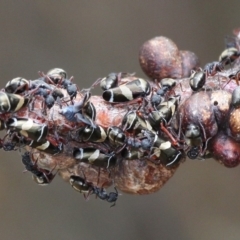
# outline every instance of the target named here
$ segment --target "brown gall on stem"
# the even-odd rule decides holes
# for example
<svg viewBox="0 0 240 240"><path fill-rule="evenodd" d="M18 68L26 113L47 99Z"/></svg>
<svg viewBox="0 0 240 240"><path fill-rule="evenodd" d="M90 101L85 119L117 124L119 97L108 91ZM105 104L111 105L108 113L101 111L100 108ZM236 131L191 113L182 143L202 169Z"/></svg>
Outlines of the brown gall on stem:
<svg viewBox="0 0 240 240"><path fill-rule="evenodd" d="M206 133L206 138L212 137L213 136L217 133L218 129L213 110L211 105L210 98L207 92L201 91L202 92L195 93L179 106L178 117L181 121L182 125L180 126L183 132L185 131L189 123L194 124L200 127L200 123L202 125Z"/></svg>
<svg viewBox="0 0 240 240"><path fill-rule="evenodd" d="M214 159L215 159L220 163L229 168L233 168L239 165L240 153L240 143L235 142L232 138L227 136L224 132L220 132L210 140L208 145L209 147L209 151L212 155Z"/></svg>
<svg viewBox="0 0 240 240"><path fill-rule="evenodd" d="M157 80L159 81L164 78L171 78L178 79L188 77L192 69L197 69L199 66L199 61L197 56L193 53L189 51L179 51L178 48L174 42L166 37L161 36L157 37L151 39L147 41L141 46L139 54L139 59L140 65L145 74L152 80Z"/></svg>
<svg viewBox="0 0 240 240"><path fill-rule="evenodd" d="M165 37L161 36L162 37L156 37L145 42L140 49L139 56L140 65L147 76L151 78L152 80L157 79L159 82L163 78L181 78L182 74L181 56L177 47L175 43L169 39Z"/></svg>

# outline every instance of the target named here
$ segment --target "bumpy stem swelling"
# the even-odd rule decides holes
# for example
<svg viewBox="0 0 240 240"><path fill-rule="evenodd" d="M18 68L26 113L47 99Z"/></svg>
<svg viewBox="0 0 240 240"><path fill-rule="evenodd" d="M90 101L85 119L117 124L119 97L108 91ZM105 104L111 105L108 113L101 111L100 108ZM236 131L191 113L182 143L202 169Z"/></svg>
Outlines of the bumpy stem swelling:
<svg viewBox="0 0 240 240"><path fill-rule="evenodd" d="M145 42L140 50L139 60L144 72L150 77L151 87L151 93L141 102L118 104L113 104L103 100L102 96L91 96L90 100L96 110L96 119L93 124L102 127L105 131L111 126L121 126L125 130L121 125L124 115L131 110L139 113L143 118L148 119L150 113L154 110L151 104L151 98L159 88L159 84L163 78L173 78L177 80L177 84L163 96L165 100L173 96L179 95L181 99L169 122L164 126L169 134L163 136L181 153L181 159L173 164L165 165L160 159L152 159L150 155L141 159L129 160L119 158L115 167L99 167L92 164L77 160L73 155L73 148L90 148L100 149L108 154L114 153L120 155L123 148L118 152L116 147L106 142L98 142L82 141L77 130L87 125L82 121L73 121L62 114L63 109L69 106L73 106L72 102L61 101L54 104L50 109L46 109L46 113L42 113L44 97L35 97L35 93L19 93L20 96L29 96L34 104L33 110L29 105L13 113L5 112L1 114L2 121L6 122L11 118L26 118L31 119L38 124L46 124L48 128L48 134L46 140L57 146L61 145L61 151L54 155L32 148L27 143L26 147L28 151L32 151L33 160L37 165L39 169L58 173L64 180L69 181L70 176L80 176L94 186L107 187L113 184L123 192L135 194L147 194L158 191L171 177L179 166L187 159L186 154L198 154L194 159L210 158L216 160L227 167L236 167L240 162L240 108L232 106L232 92L237 87L240 67L239 60L228 70L220 70L213 74L207 74L205 85L194 92L189 85L191 70L198 70L199 66L198 58L194 53L187 51L180 51L172 41L164 37L158 37ZM199 136L195 139L188 136L188 129L195 126L199 127ZM82 91L77 91L74 100L74 106L81 103L85 96ZM52 82L48 84L60 89L65 99L69 99L68 92L59 85ZM138 77L130 75L119 79L119 84L130 82ZM6 150L6 141L2 139L3 149ZM21 132L17 131L17 135L26 136ZM128 137L135 137L132 132ZM67 86L73 86L68 81Z"/></svg>

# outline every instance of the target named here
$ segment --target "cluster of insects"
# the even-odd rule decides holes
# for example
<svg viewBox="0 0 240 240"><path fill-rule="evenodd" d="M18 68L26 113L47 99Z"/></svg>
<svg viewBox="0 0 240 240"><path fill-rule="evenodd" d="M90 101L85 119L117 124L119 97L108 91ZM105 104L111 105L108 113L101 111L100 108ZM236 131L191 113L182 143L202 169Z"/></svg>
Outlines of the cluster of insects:
<svg viewBox="0 0 240 240"><path fill-rule="evenodd" d="M80 90L73 81L73 77L69 78L65 70L56 67L46 73L40 72L39 78L35 80L29 80L19 77L10 80L0 92L0 129L7 132L2 139L0 147L5 151L15 151L23 148L27 149L22 155L22 161L26 170L31 173L35 182L40 185L45 185L51 183L58 171L64 168L56 162L53 166L44 168L41 164L41 153L54 157L63 154L71 158L74 164L80 166L81 176L70 170L68 180L73 189L83 194L86 199L93 194L97 197L110 203L114 206L118 198L117 184L114 192L107 192L103 184L93 183L84 172L81 166L86 164L90 167L105 169L111 177L114 168L119 166L122 162L135 160L148 162L155 165L160 165L167 169L173 169L179 166L180 162L187 157L191 159L204 159L208 151L208 145L217 132L210 133L199 113L189 114L187 110L189 98L194 105L195 97L209 90L206 86L208 78L221 73L227 67L233 65L240 55L239 46L230 43L220 56L219 60L208 64L204 68L193 71L188 81L191 92L187 100L181 98L185 90L180 81L170 78L164 78L159 82L149 81L135 76L135 74L122 72L109 74L105 77L97 79L89 89ZM102 109L97 109L91 93L92 89L99 86L103 90L101 98L106 105L124 110L119 122L108 126L102 125L99 115ZM231 95L230 109L238 109L240 105L240 87L236 87ZM219 89L223 90L228 83L233 80L239 85L240 70L228 75L228 81L223 84L219 83ZM219 114L212 111L216 120L220 121ZM61 122L54 122L54 116L61 118ZM218 104L215 100L213 108ZM181 89L177 93L176 89Z"/></svg>
<svg viewBox="0 0 240 240"><path fill-rule="evenodd" d="M155 89L147 80L134 77L134 74L122 73L111 73L106 77L97 80L90 89L81 91L72 82L72 78L67 79L67 74L63 69L55 68L45 74L41 72L39 78L35 80L27 80L21 77L15 78L8 82L5 87L0 93L1 130L7 130L6 134L1 141L2 148L6 151L19 149L27 146L33 149L22 155L22 160L26 170L32 173L34 179L38 184L43 185L50 183L56 174L58 166L51 169L44 169L38 166L38 154L36 150L54 156L64 152L66 141L74 141L79 143L78 147L74 146L71 151L73 159L78 163L86 163L92 166L107 169L111 175L111 169L118 165L121 161L138 159L145 160L168 167L178 164L183 154L180 144L175 138L176 134L170 124L180 101L180 96L173 93L172 88L176 85L176 81L172 79L166 79ZM115 126L104 127L96 123L97 112L91 100L91 89L99 85L103 90L102 97L107 104L128 106L120 124ZM94 193L96 196L109 202L115 202L118 196L117 192L108 194L104 188L96 186L83 177L71 175L70 182L74 189L87 195ZM56 105L59 109L58 113L66 120L68 130L66 135L56 129L49 119L49 111ZM25 108L31 117L22 116L21 112ZM81 96L79 101L75 100L77 94Z"/></svg>
<svg viewBox="0 0 240 240"><path fill-rule="evenodd" d="M233 66L234 61L238 59L240 56L240 52L235 42L234 46L233 44L227 44L227 48L221 53L219 57L219 61L216 61L206 64L204 68L203 69L199 69L199 71L192 71L192 75L190 77L190 86L193 91L197 91L201 89L202 89L206 82L206 80L209 76L213 76L218 73L222 71L227 67L229 66ZM237 73L229 75L230 80L235 79L237 79L236 80L238 84L238 77L239 73Z"/></svg>

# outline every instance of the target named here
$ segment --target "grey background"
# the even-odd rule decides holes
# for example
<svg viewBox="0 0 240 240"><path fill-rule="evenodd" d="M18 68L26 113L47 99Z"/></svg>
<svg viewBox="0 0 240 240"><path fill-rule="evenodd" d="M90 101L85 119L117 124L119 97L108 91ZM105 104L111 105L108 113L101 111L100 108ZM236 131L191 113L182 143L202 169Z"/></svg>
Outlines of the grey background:
<svg viewBox="0 0 240 240"><path fill-rule="evenodd" d="M177 43L180 49L192 50L200 57L202 64L217 59L224 46L224 36L231 33L233 28L240 27L239 14L240 4L239 0L233 1L160 1L125 1L78 1L74 0L40 1L9 1L0 1L0 78L1 88L10 79L20 76L30 79L36 78L39 70L45 71L54 67L62 67L70 74L75 76L75 80L80 87L87 87L96 79L114 71L136 72L140 76L144 77L138 63L138 49L146 40L159 35L167 36ZM240 168L228 169L213 161L188 161L182 164L172 179L157 193L146 196L135 196L124 194L120 196L116 207L110 209L108 204L92 197L87 203L81 195L72 190L70 186L57 177L49 187L39 187L33 182L29 173L22 174L23 166L18 152L12 154L1 152L0 171L0 239L106 239L185 239L239 239L240 233Z"/></svg>

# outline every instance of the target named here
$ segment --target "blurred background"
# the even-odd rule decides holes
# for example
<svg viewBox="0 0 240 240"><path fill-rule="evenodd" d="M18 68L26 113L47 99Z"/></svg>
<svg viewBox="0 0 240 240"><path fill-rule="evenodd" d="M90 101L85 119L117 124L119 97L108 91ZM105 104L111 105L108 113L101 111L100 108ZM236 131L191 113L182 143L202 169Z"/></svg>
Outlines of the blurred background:
<svg viewBox="0 0 240 240"><path fill-rule="evenodd" d="M145 77L139 66L138 59L139 48L146 40L159 35L170 37L182 50L191 50L199 56L202 64L216 60L224 47L224 37L231 34L233 29L240 26L239 12L240 1L172 1L154 0L142 1L133 0L109 1L65 1L61 0L55 1L46 0L38 1L9 1L0 1L0 81L2 88L9 79L20 76L30 79L37 79L39 69L45 72L54 67L64 68L69 74L75 76L75 82L81 87L89 87L96 79L114 71L136 72L138 76ZM160 191L152 195L138 196L123 194L119 197L116 207L110 209L109 204L93 197L88 202L58 177L47 187L39 187L31 179L31 173L21 173L24 169L19 152L7 153L2 151L0 165L0 239L78 239L95 240L112 239L116 240L157 239L199 240L204 239L240 239L240 214L239 210L240 192L240 168L228 169L213 161L186 161Z"/></svg>

